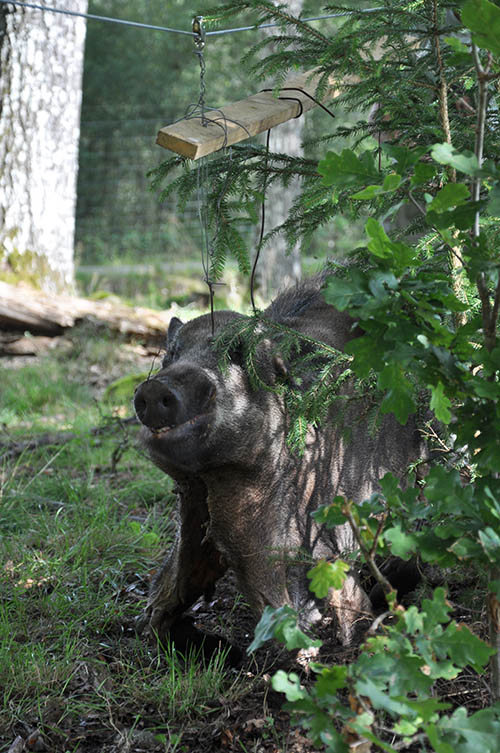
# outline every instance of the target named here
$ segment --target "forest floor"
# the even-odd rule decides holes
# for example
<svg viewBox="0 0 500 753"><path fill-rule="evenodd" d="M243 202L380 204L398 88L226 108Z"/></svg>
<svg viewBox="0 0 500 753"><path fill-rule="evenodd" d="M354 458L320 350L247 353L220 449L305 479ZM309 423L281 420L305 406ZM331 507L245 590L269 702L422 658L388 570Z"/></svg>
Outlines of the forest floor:
<svg viewBox="0 0 500 753"><path fill-rule="evenodd" d="M148 373L153 357L140 346L117 342L116 338L97 337L88 325L52 342L52 348L35 358L3 358L0 369L0 753L21 751L127 753L154 751L301 753L314 749L303 730L293 725L284 707L284 697L273 690L270 679L278 668L296 672L307 685L309 666L273 643L252 655L245 652L253 637L254 620L229 575L221 581L210 604L199 602L191 613L197 627L234 643L243 653L239 666L232 666L217 652L210 659L183 655L172 646L162 647L135 631L135 622L145 604L149 581L173 535L173 494L170 480L153 466L140 447L131 409L134 377L118 389L108 387L120 377ZM455 618L467 622L477 634L484 636L485 616L475 577L461 574L448 586ZM439 689L443 698L455 706L482 708L489 703L487 680L470 672ZM323 629L322 662L348 664L357 650L338 647L327 627Z"/></svg>

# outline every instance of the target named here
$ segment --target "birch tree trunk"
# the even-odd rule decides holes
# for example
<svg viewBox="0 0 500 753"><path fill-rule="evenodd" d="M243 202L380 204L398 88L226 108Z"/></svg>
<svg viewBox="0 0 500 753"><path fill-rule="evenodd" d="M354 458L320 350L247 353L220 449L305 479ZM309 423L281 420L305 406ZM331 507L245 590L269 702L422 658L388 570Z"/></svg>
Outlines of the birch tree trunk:
<svg viewBox="0 0 500 753"><path fill-rule="evenodd" d="M299 279L301 275L300 252L298 243L290 250L283 234L278 234L263 249L257 276L261 295L267 300L280 289L288 286ZM268 189L266 199L266 232L282 224L288 216L293 202L300 192L300 179L294 177L285 191L280 184L274 184ZM303 118L297 118L282 124L272 129L270 139L270 151L286 154L290 156L302 156L303 152L302 146ZM297 16L302 10L303 0L290 0L287 5L287 12ZM288 93L293 98L293 91Z"/></svg>
<svg viewBox="0 0 500 753"><path fill-rule="evenodd" d="M9 281L27 280L50 292L72 288L74 276L73 256L77 169L83 59L86 24L84 19L45 11L1 4L0 9L0 276ZM87 0L72 0L71 11L87 12ZM45 6L61 7L57 0L46 0Z"/></svg>

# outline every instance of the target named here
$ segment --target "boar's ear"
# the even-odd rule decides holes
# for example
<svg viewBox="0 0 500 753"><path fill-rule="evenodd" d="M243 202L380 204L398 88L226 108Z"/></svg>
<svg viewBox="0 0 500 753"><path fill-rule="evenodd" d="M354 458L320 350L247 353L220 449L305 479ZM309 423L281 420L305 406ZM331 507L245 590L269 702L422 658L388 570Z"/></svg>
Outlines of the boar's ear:
<svg viewBox="0 0 500 753"><path fill-rule="evenodd" d="M167 342L171 342L177 332L183 324L183 323L180 319L176 317L172 317L171 321L170 319L167 335Z"/></svg>

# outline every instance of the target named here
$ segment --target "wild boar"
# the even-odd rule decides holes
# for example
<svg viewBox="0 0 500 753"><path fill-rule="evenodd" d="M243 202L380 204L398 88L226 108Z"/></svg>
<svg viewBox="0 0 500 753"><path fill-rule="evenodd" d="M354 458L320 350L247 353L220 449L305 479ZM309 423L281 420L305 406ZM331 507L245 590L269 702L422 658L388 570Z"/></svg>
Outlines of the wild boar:
<svg viewBox="0 0 500 753"><path fill-rule="evenodd" d="M369 431L362 400L343 400L342 422L335 421L335 407L323 425L309 427L304 453L293 453L286 442L290 423L282 391L253 387L247 372L247 360L236 353L225 368L220 367L220 355L216 351L210 314L185 323L174 317L167 334L166 354L160 370L137 388L134 407L142 425L142 439L153 462L176 481L178 498L176 538L168 555L152 583L144 620L162 638L200 596L210 597L217 580L231 567L243 595L258 617L266 605L277 607L286 604L296 607L304 623L317 620L321 613L307 586L306 572L314 560L338 558L355 547L348 525L325 531L311 516L311 512L339 495L358 502L368 498L378 487L378 481L388 470L403 479L409 464L420 456L423 442L413 420L403 427L391 416L385 416L376 432ZM260 380L270 386L293 376L294 362L313 339L340 350L361 332L351 317L327 304L321 293L321 278L314 278L280 294L263 314L264 319L275 325L275 336L261 342L255 357ZM351 571L341 591L330 590L328 600L336 616L338 638L347 645L371 613L371 603ZM306 336L305 343L291 355L279 353L281 330L293 329ZM215 312L215 337L242 315L228 311ZM353 382L347 379L340 388L344 398L349 398ZM311 372L318 366L311 358Z"/></svg>

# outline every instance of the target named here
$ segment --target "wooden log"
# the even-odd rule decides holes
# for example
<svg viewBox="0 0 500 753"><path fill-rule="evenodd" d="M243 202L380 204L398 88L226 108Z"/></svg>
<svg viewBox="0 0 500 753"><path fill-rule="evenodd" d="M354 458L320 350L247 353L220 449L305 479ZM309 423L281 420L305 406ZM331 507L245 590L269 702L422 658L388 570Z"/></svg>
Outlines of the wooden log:
<svg viewBox="0 0 500 753"><path fill-rule="evenodd" d="M319 77L310 71L287 81L284 85L280 95L284 98L277 98L273 92L264 91L234 103L225 106L219 110L206 112L207 125L202 125L201 117L187 118L165 127L158 132L156 143L163 147L190 159L196 160L222 148L239 142L298 116L316 106L316 102L307 95L314 96ZM323 100L328 101L339 95L340 91L332 80ZM291 86L294 90L288 91Z"/></svg>
<svg viewBox="0 0 500 753"><path fill-rule="evenodd" d="M16 286L0 281L0 330L7 332L26 332L53 337L59 335L79 322L86 319L98 325L106 327L127 337L139 338L148 343L154 343L163 341L169 321L175 310L157 311L141 307L133 308L114 301L94 301L76 296L64 295L50 295L23 284Z"/></svg>

